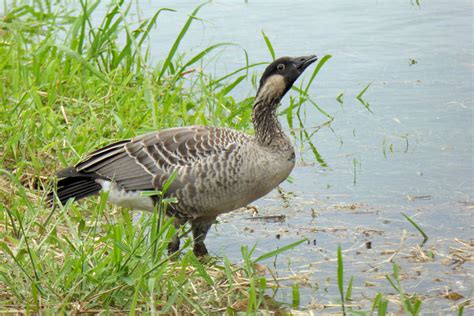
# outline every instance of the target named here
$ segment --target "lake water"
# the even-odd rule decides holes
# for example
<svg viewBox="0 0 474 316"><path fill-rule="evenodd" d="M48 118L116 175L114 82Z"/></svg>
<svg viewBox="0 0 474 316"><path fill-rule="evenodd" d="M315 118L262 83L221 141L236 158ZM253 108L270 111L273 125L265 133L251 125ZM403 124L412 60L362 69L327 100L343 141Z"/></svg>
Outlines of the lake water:
<svg viewBox="0 0 474 316"><path fill-rule="evenodd" d="M234 42L247 50L251 62L271 61L261 33L262 29L272 41L277 56L317 54L320 58L329 53L332 57L322 68L309 93L318 104L335 118L329 127L324 127L313 136L312 141L329 167L324 167L317 163L308 145L300 153L301 161L292 174L293 183L284 182L285 199L276 191L256 202L261 216L286 215L284 222L268 222L249 220L250 212L238 212L222 217L221 223L211 230L207 243L211 253L239 261L241 244L257 245L257 255L305 237L309 242L277 258L276 267L281 276L306 276L307 283L301 289L301 307L318 310L325 307L319 304L338 302L335 257L338 243L343 249L346 281L354 275L354 307L368 309L377 291L390 295L396 293L384 277L393 268L390 259L401 266L402 285L407 293L419 293L423 298L423 311L447 311L472 296L473 250L473 164L473 1L422 1L419 7L409 1L247 1L217 1L202 8L198 15L204 21L196 21L186 36L180 52L197 52L210 45L220 42ZM140 6L146 17L162 7L175 8L177 13L164 12L159 18L151 43L154 59L164 59L187 17L198 3L194 1L141 1ZM207 65L207 70L222 74L244 65L245 60L242 48L227 48ZM324 117L307 103L305 126L310 129L325 122ZM420 249L421 235L400 213L410 215L428 235L429 241ZM254 93L250 82L233 93L237 100ZM355 97L371 82L363 97L374 113L369 112ZM276 297L279 301L291 302L291 291L282 290ZM465 297L458 300L448 299L446 295L454 292ZM343 104L335 99L343 92ZM282 102L284 108L288 103L288 95Z"/></svg>

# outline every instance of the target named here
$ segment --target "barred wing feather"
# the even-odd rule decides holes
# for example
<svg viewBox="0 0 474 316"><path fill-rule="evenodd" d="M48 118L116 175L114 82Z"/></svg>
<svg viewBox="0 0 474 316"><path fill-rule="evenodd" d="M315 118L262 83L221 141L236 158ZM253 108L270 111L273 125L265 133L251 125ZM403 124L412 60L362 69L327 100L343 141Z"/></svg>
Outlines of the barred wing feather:
<svg viewBox="0 0 474 316"><path fill-rule="evenodd" d="M112 180L125 190L147 190L160 189L160 185L167 179L176 168L181 168L195 164L199 161L213 156L217 156L224 151L235 148L234 144L248 141L251 137L229 129L192 126L188 127L172 128L142 135L130 140L120 141L109 145L92 153L83 161L76 165L75 170L81 174L96 174L102 178Z"/></svg>

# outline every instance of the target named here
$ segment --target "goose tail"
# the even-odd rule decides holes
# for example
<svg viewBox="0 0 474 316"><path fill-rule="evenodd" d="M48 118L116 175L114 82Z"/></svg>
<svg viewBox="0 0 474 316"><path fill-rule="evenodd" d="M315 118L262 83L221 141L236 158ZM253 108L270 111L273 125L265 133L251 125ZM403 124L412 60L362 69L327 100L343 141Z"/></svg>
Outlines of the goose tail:
<svg viewBox="0 0 474 316"><path fill-rule="evenodd" d="M48 203L52 205L56 195L62 204L65 204L69 199L74 198L76 201L86 197L97 194L103 187L95 181L98 177L95 173L87 174L81 173L76 171L75 167L68 167L58 173L58 177L61 178L57 183L57 188L48 194L46 199Z"/></svg>

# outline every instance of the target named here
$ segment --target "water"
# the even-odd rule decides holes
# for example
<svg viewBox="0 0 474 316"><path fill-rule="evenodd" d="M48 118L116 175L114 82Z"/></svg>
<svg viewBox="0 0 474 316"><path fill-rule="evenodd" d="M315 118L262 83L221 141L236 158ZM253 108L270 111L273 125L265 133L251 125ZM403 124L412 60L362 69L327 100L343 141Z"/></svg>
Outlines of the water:
<svg viewBox="0 0 474 316"><path fill-rule="evenodd" d="M195 53L214 43L231 41L246 49L252 62L269 61L270 57L261 34L262 29L270 37L278 56L316 54L321 57L329 53L333 56L322 69L309 92L320 106L335 118L329 128L323 128L311 139L330 167L320 166L307 146L299 155L302 161L293 172L294 183L284 182L283 191L292 193L287 202L276 192L257 202L261 215L286 214L284 223L270 223L249 220L250 212L238 212L223 217L207 238L208 247L215 254L225 254L235 261L240 259L240 245L257 245L258 255L306 236L309 242L278 258L276 266L281 275L307 275L308 283L302 289L302 307L318 310L323 308L319 303L337 302L336 269L336 248L340 243L344 251L346 285L350 276L354 276L354 305L368 309L371 303L362 297L374 298L376 291L395 294L383 275L392 270L391 259L401 265L403 286L407 292L423 295L425 311L446 311L464 300L453 301L444 297L449 290L469 298L472 294L472 235L474 202L473 197L473 35L472 23L473 3L469 1L423 1L419 7L408 1L257 1L243 1L218 1L204 7L197 15L204 20L191 26L180 52ZM197 3L187 1L143 2L139 5L148 15L161 7L176 8L178 13L163 13L151 41L154 58L163 59L185 20ZM206 65L207 70L222 74L244 65L245 60L242 48L228 48ZM422 238L400 213L411 215L428 235L430 240L420 249L434 253L434 259L427 259L417 248ZM305 127L317 126L325 121L323 116L307 103ZM363 97L374 113L369 113L356 97L368 83L372 83ZM233 93L237 99L254 92L249 82ZM276 298L291 303L290 291L281 291ZM341 92L344 96L342 105L335 99ZM367 249L366 242L371 242L371 249ZM289 104L287 96L282 106Z"/></svg>

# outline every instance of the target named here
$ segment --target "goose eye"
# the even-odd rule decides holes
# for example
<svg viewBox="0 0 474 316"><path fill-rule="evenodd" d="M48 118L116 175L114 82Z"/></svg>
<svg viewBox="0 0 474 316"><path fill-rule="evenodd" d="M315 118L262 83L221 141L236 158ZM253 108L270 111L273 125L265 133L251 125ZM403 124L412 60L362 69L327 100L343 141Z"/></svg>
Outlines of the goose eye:
<svg viewBox="0 0 474 316"><path fill-rule="evenodd" d="M277 69L279 71L283 71L285 69L285 65L283 64L278 64Z"/></svg>

